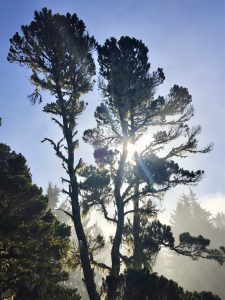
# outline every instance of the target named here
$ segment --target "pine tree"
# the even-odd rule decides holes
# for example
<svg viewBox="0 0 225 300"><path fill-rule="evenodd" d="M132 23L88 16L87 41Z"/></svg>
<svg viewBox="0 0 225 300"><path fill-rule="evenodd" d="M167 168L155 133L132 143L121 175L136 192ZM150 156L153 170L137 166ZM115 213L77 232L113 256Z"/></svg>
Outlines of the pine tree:
<svg viewBox="0 0 225 300"><path fill-rule="evenodd" d="M187 89L176 85L172 88L166 97L156 96L156 90L165 78L161 68L151 74L147 55L148 49L141 41L124 36L118 41L114 38L107 40L104 45L98 47L98 60L100 67L100 88L105 99L95 112L97 128L85 131L84 140L95 146L94 156L98 166L85 166L81 159L75 164L74 151L78 144L76 126L76 119L85 108L85 103L80 100L80 96L92 89L92 77L95 73L95 68L91 53L96 45L94 38L88 35L82 22L74 15L52 15L51 11L44 9L39 13L35 11L35 20L28 26L22 26L22 38L18 33L12 38L8 61L27 65L32 70L31 81L37 86L30 98L33 103L42 101L40 90L46 88L57 101L45 104L43 111L54 116L52 120L59 126L63 134L59 143L45 137L44 141L50 142L56 154L62 161L68 177L62 180L68 184L69 190L62 190L71 198L72 212L67 214L72 218L79 243L79 256L84 274L85 283L91 300L99 299L94 280L94 275L91 264L104 269L109 273L106 280L109 300L116 299L120 280L120 267L122 260L130 260L134 269L139 269L143 263L140 253L145 247L148 252L152 246L166 246L181 254L189 255L195 258L202 256L210 258L220 257L220 252L208 249L209 241L201 236L194 237L185 232L180 238L179 246L175 246L173 236L169 227L156 222L146 228L143 236L141 236L141 223L144 218L150 219L157 210L152 201L177 184L192 184L200 181L203 171L191 171L183 169L176 161L176 157L185 157L190 153L205 153L211 150L211 145L199 150L197 137L201 130L199 126L190 129L187 123L193 115L192 99ZM84 212L91 208L100 210L108 221L113 222L116 228L115 234L112 238L111 267L96 261L90 250L90 245L96 249L101 249L104 244L103 238L98 236L89 242L82 225L80 203ZM125 225L131 228L133 239L133 254L128 258L120 252L125 230ZM149 139L144 149L135 152L133 160L129 160L129 145L137 146L145 138ZM172 148L166 147L169 142L174 143ZM78 176L82 176L82 181L78 183ZM112 214L109 208L110 206L115 208ZM152 129L150 138L148 132Z"/></svg>
<svg viewBox="0 0 225 300"><path fill-rule="evenodd" d="M51 209L52 212L56 213L55 209L56 210L59 203L59 197L61 190L56 186L58 185L52 185L54 184L50 183L49 182L47 190L48 204L48 208Z"/></svg>
<svg viewBox="0 0 225 300"><path fill-rule="evenodd" d="M66 226L58 221L47 208L48 203L48 199L42 195L42 190L32 183L31 176L24 157L20 154L17 154L4 144L0 144L0 250L0 296L13 295L15 299L21 300L26 299L30 300L53 299L59 294L59 299L72 299L76 300L80 299L75 290L67 289L63 288L58 284L67 279L68 275L63 268L63 264L69 245L70 227Z"/></svg>
<svg viewBox="0 0 225 300"><path fill-rule="evenodd" d="M55 142L47 137L43 141L49 141L56 153L61 160L68 177L63 179L68 185L68 190L64 189L64 192L70 197L72 208L72 217L77 237L80 246L79 249L85 282L90 299L94 300L99 299L94 280L94 276L90 261L87 239L82 225L79 198L79 185L77 177L77 172L82 166L82 159L76 165L74 156L75 150L78 146L77 133L77 117L85 110L85 103L79 98L92 89L92 78L95 74L95 65L92 56L92 51L96 45L95 39L87 34L84 22L78 18L76 14L72 15L68 13L64 16L59 14L52 14L51 10L45 8L39 12L35 12L34 20L29 25L21 27L22 35L16 33L10 41L11 45L8 56L8 62L17 62L30 68L32 72L30 79L35 86L35 90L30 97L32 103L42 102L41 90L47 90L55 99L44 106L43 111L52 116L52 120L57 124L62 132L62 140Z"/></svg>
<svg viewBox="0 0 225 300"><path fill-rule="evenodd" d="M144 233L141 227L143 218L150 219L157 211L153 204L153 200L171 188L179 184L192 184L198 182L203 174L201 170L193 171L185 170L174 160L178 157L184 157L191 153L205 153L211 150L211 145L199 150L197 137L201 130L199 126L190 129L187 123L193 115L192 98L186 88L175 85L166 97L156 95L156 89L165 79L163 70L159 68L156 72L150 73L150 66L147 55L148 49L141 41L127 37L121 37L118 41L114 38L108 39L103 46L98 46L98 60L100 67L100 89L103 95L104 99L95 112L97 127L84 133L84 140L90 143L95 148L94 155L98 168L91 167L81 174L87 178L83 185L86 190L84 205L99 208L107 220L114 223L116 227L116 232L113 238L111 256L112 263L110 273L107 279L109 300L115 299L118 286L121 260L130 261L133 268L138 269L142 267L144 263L142 256L144 251L150 251L153 241L157 251L161 244L187 255L187 246L194 249L193 255L197 254L197 244L203 242L203 252L208 242L183 234L179 246L185 248L185 251L175 246L173 237L169 227L156 222L147 228ZM133 245L133 252L131 257L124 256L120 250L126 223L126 228L130 228L130 234ZM138 147L144 138L149 140L140 151L136 149L132 160L129 160L129 149L131 145ZM107 207L112 202L115 209L113 215ZM167 146L170 142L174 143L172 149ZM129 217L133 214L133 220ZM189 242L192 246L188 246Z"/></svg>
<svg viewBox="0 0 225 300"><path fill-rule="evenodd" d="M201 207L197 200L196 196L192 190L190 190L189 194L183 194L178 203L176 209L172 215L170 221L172 230L174 234L176 239L178 239L180 234L187 231L194 235L198 235L202 234L204 236L208 237L212 236L213 228L211 217L211 214L206 210ZM185 220L184 218L185 215Z"/></svg>
<svg viewBox="0 0 225 300"><path fill-rule="evenodd" d="M213 222L216 228L221 229L223 229L225 226L225 214L223 213L217 213L215 217L214 219L213 217Z"/></svg>

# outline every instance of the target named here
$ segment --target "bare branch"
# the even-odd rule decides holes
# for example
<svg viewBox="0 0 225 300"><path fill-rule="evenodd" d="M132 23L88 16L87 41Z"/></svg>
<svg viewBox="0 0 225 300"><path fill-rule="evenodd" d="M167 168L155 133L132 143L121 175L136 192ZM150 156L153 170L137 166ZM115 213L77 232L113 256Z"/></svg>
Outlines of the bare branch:
<svg viewBox="0 0 225 300"><path fill-rule="evenodd" d="M58 124L58 125L63 131L63 124L57 120L57 119L52 117L51 119L57 124Z"/></svg>
<svg viewBox="0 0 225 300"><path fill-rule="evenodd" d="M60 145L63 140L63 138L56 144L54 141L48 138L45 138L40 142L44 143L42 142L48 141L53 147L55 151L57 156L63 160L63 162L67 163L68 161L68 160L63 154L60 150L61 146L62 145Z"/></svg>
<svg viewBox="0 0 225 300"><path fill-rule="evenodd" d="M150 194L155 194L162 193L166 191L170 188L170 185L167 185L166 187L156 190L157 189L150 188L146 189L146 190L135 193L129 197L125 199L123 203L126 204L131 200L137 197L138 197Z"/></svg>
<svg viewBox="0 0 225 300"><path fill-rule="evenodd" d="M108 216L108 212L103 202L104 201L100 201L99 203L101 206L101 210L102 208L101 212L102 211L104 216L106 220L116 223L119 222L114 218L112 218Z"/></svg>
<svg viewBox="0 0 225 300"><path fill-rule="evenodd" d="M95 266L102 269L107 270L110 272L111 270L111 268L105 264L103 263L98 262L93 259L91 259L91 263Z"/></svg>
<svg viewBox="0 0 225 300"><path fill-rule="evenodd" d="M79 161L74 170L75 173L77 173L77 171L81 168L83 164L83 161L80 157Z"/></svg>
<svg viewBox="0 0 225 300"><path fill-rule="evenodd" d="M73 218L72 214L67 211L63 209L60 208L55 210L59 210L62 211L73 220Z"/></svg>
<svg viewBox="0 0 225 300"><path fill-rule="evenodd" d="M67 191L64 189L61 191L69 196L71 196L71 193Z"/></svg>
<svg viewBox="0 0 225 300"><path fill-rule="evenodd" d="M61 177L62 183L67 182L65 183L71 184L70 180L69 180L65 178Z"/></svg>

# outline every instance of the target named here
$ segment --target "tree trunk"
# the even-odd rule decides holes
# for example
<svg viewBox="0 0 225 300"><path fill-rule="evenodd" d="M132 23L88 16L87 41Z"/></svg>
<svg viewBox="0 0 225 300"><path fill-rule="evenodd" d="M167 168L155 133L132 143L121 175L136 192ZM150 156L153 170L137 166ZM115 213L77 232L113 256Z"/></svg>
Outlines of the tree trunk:
<svg viewBox="0 0 225 300"><path fill-rule="evenodd" d="M91 266L88 247L86 236L83 227L81 219L79 200L79 191L77 179L75 171L74 160L73 130L75 127L75 123L74 116L71 116L68 121L66 108L64 106L62 94L60 88L58 88L58 96L61 103L62 114L63 122L63 130L67 145L68 156L67 163L67 170L70 180L69 192L71 200L73 221L79 245L80 258L84 276L84 280L90 300L100 300L100 297L97 291L96 286L94 279L94 274Z"/></svg>
<svg viewBox="0 0 225 300"><path fill-rule="evenodd" d="M133 269L137 270L141 269L142 265L142 258L141 260L142 252L140 240L140 229L141 231L140 222L139 202L139 198L137 195L133 200L133 207L134 211L133 220L133 229L132 227L134 243L133 254L133 260L134 258L133 265ZM131 129L132 143L135 143L135 132L133 112L130 117L131 123ZM137 181L134 188L134 194L137 194L139 191L139 184L138 179L136 179ZM135 153L135 157L136 165L138 165L138 157L137 153Z"/></svg>
<svg viewBox="0 0 225 300"><path fill-rule="evenodd" d="M68 138L67 134L68 154L68 171L70 179L71 189L71 194L72 212L74 225L79 245L80 257L84 275L85 283L90 300L100 300L100 296L98 294L94 280L94 274L91 266L88 248L86 236L83 227L81 220L79 200L78 197L79 192L78 187L77 179L75 174L74 165L74 153L72 143L72 133L70 139L70 133Z"/></svg>
<svg viewBox="0 0 225 300"><path fill-rule="evenodd" d="M72 212L74 225L79 245L80 257L84 275L85 283L89 297L92 300L100 300L100 296L98 294L94 280L94 275L93 271L91 267L88 248L87 242L85 234L81 220L79 203L78 198L78 187L77 183L74 179L72 180L71 181L71 194Z"/></svg>
<svg viewBox="0 0 225 300"><path fill-rule="evenodd" d="M133 265L133 269L137 270L141 269L142 265L141 254L140 232L140 221L139 202L139 198L137 197L136 196L133 200L134 215L133 216L133 235L134 241L133 258L134 260ZM139 189L139 183L136 183L135 188L135 195L138 191Z"/></svg>
<svg viewBox="0 0 225 300"><path fill-rule="evenodd" d="M111 252L112 265L110 274L107 279L108 291L108 300L116 300L117 296L117 292L119 280L120 266L120 247L122 239L123 232L124 226L124 205L123 200L121 196L121 190L123 179L124 170L127 154L127 141L125 140L123 144L123 151L119 165L118 171L115 180L115 188L114 193L115 199L118 215L118 219L116 231Z"/></svg>
<svg viewBox="0 0 225 300"><path fill-rule="evenodd" d="M124 212L123 203L118 210L118 221L115 235L111 252L111 256L112 266L111 270L110 275L108 278L108 300L115 300L117 295L117 291L119 278L120 268L120 247L122 239L123 230L124 224Z"/></svg>

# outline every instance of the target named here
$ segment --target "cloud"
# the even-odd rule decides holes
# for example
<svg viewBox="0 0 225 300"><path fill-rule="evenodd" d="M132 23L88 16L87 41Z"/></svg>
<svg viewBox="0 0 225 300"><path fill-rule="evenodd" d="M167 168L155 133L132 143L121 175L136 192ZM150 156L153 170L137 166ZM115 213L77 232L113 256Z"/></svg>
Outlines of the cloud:
<svg viewBox="0 0 225 300"><path fill-rule="evenodd" d="M219 193L215 193L217 194L209 194L205 196L200 198L199 201L202 207L209 211L214 215L218 213L218 212L222 212L225 213L225 194Z"/></svg>

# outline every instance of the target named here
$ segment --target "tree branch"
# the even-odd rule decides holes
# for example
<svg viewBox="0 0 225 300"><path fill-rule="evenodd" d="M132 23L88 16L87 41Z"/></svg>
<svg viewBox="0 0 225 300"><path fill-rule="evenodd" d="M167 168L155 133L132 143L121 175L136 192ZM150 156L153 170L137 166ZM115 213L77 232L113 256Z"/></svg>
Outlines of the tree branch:
<svg viewBox="0 0 225 300"><path fill-rule="evenodd" d="M62 211L73 220L73 215L67 211L63 209L59 208L60 209L54 209L57 210Z"/></svg>
<svg viewBox="0 0 225 300"><path fill-rule="evenodd" d="M61 145L60 145L64 138L61 139L57 144L52 140L48 138L44 138L41 142L43 143L43 142L47 141L52 145L54 150L55 150L57 156L62 159L63 162L68 163L68 160L63 154L60 150Z"/></svg>

